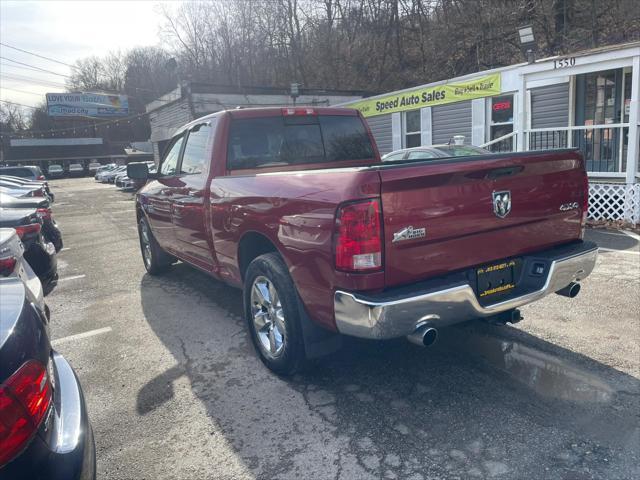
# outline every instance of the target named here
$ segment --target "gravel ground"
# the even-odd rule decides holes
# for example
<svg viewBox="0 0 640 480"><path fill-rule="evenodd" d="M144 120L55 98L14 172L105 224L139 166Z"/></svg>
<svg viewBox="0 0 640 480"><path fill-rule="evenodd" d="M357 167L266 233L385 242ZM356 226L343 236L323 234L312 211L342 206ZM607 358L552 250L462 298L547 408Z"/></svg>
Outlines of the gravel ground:
<svg viewBox="0 0 640 480"><path fill-rule="evenodd" d="M588 235L603 247L596 269L574 301L554 295L523 309L525 320L513 328L474 323L442 331L437 345L425 350L402 340L380 343L347 339L343 350L292 379L280 379L265 369L255 355L241 317L241 293L179 263L161 278L145 274L139 251L132 196L88 178L51 181L57 200L53 211L63 230L66 249L59 254L60 284L47 300L52 312L52 333L57 348L72 363L84 387L96 439L99 479L452 479L461 478L550 479L640 479L640 252L638 239L620 232L588 231ZM79 340L66 337L98 329L106 329Z"/></svg>

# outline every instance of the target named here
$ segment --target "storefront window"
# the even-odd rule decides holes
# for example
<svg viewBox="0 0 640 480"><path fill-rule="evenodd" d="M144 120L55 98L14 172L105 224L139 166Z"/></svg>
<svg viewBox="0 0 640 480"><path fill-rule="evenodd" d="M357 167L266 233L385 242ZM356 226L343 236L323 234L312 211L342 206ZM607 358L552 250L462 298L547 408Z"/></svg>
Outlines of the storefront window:
<svg viewBox="0 0 640 480"><path fill-rule="evenodd" d="M411 111L404 112L404 147L409 148L421 146L421 119L420 110L415 110Z"/></svg>
<svg viewBox="0 0 640 480"><path fill-rule="evenodd" d="M490 127L490 140L494 140L509 134L513 132L513 95L504 95L491 98ZM513 136L500 142L495 143L489 147L492 151L513 151Z"/></svg>

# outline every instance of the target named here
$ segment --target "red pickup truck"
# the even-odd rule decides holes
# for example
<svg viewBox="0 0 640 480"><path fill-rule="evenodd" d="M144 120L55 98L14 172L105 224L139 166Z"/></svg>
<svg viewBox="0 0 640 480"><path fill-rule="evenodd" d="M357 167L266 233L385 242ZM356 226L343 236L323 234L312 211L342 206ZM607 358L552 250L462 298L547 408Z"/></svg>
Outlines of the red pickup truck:
<svg viewBox="0 0 640 480"><path fill-rule="evenodd" d="M244 312L251 337L262 361L280 375L295 372L309 359L332 351L340 346L341 334L383 340L403 336L426 346L435 340L438 328L478 317L501 323L520 320L519 307L555 292L573 298L579 291L579 282L592 272L597 257L597 245L582 240L586 218L588 185L583 159L578 151L563 150L382 163L367 125L356 110L335 108L269 108L223 111L195 120L177 131L165 151L157 173L149 174L146 164L129 164L129 178L150 181L137 193L136 204L142 254L147 272L158 275L178 259L243 290Z"/></svg>

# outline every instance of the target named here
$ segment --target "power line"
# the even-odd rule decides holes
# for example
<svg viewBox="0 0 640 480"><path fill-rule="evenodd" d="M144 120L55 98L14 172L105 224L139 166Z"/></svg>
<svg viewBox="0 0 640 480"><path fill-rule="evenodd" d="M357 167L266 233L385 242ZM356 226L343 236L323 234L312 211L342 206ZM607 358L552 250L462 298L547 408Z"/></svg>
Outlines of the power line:
<svg viewBox="0 0 640 480"><path fill-rule="evenodd" d="M36 110L38 109L38 107L34 107L32 106L26 105L19 103L9 101L0 99L0 102L12 105L14 105L22 107L31 109Z"/></svg>
<svg viewBox="0 0 640 480"><path fill-rule="evenodd" d="M9 90L26 94L28 94L36 96L44 97L44 94L40 93L33 92L22 90L6 87L0 87L0 91L5 90Z"/></svg>
<svg viewBox="0 0 640 480"><path fill-rule="evenodd" d="M53 62L69 67L75 69L79 68L77 67L72 65L52 58L34 53L17 47L12 46L2 42L0 42L0 45L4 46L8 48L28 54Z"/></svg>
<svg viewBox="0 0 640 480"><path fill-rule="evenodd" d="M29 64L17 61L0 55L0 59L2 59L24 66L29 67L36 70L55 75L61 76L67 78L71 78L70 76L62 74L49 70L38 67L34 65Z"/></svg>
<svg viewBox="0 0 640 480"><path fill-rule="evenodd" d="M66 88L66 85L59 82L52 81L41 79L36 79L28 77L23 75L15 74L9 74L1 73L0 77L4 77L11 80L15 80L27 83L38 84L46 86L51 86L63 88Z"/></svg>
<svg viewBox="0 0 640 480"><path fill-rule="evenodd" d="M25 53L70 67L76 70L80 70L79 67L56 60L46 56L41 55L0 42L0 45ZM29 64L13 60L6 57L0 56L0 58L40 71L57 75L70 79L73 78L72 77L45 69ZM156 95L160 95L157 90L143 87L132 87L131 88L139 91L147 91L155 94ZM162 96L160 96L157 100L163 100ZM62 86L66 88L66 85L58 84ZM131 98L137 98L130 95ZM49 83L55 84L53 81Z"/></svg>
<svg viewBox="0 0 640 480"><path fill-rule="evenodd" d="M22 70L26 70L30 72L40 73L44 73L45 72L41 72L35 68L30 67L26 67L18 65L15 65L4 61L0 61L0 65L7 67L14 68Z"/></svg>

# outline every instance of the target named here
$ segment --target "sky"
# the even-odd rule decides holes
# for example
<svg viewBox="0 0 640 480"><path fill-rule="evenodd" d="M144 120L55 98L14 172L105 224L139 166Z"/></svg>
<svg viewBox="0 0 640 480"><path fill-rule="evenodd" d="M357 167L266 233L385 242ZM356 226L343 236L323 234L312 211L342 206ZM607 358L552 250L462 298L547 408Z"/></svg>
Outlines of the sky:
<svg viewBox="0 0 640 480"><path fill-rule="evenodd" d="M22 1L0 0L0 43L24 50L68 64L73 64L76 60L93 55L101 56L118 49L124 51L137 46L150 46L160 44L159 32L162 20L159 1ZM64 91L65 76L71 75L71 67L31 55L0 44L0 100L34 106L44 102L44 93ZM55 73L36 71L33 67L48 70ZM19 65L12 60L28 65Z"/></svg>

